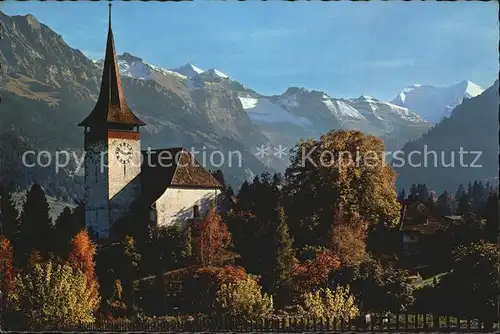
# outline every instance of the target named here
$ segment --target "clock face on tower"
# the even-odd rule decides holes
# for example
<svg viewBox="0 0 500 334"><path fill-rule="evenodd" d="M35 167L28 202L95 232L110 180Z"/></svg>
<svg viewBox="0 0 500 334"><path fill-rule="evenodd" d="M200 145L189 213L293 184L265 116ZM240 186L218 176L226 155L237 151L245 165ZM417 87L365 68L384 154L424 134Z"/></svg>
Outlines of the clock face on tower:
<svg viewBox="0 0 500 334"><path fill-rule="evenodd" d="M133 149L131 145L130 144L125 142L120 142L122 143L119 143L115 150L115 154L118 161L123 164L129 164L133 156Z"/></svg>

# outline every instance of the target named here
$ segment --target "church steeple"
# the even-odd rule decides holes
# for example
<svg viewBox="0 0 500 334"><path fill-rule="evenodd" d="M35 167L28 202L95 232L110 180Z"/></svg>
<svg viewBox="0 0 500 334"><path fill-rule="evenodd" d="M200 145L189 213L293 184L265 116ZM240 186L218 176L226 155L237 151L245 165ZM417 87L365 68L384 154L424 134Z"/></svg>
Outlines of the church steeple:
<svg viewBox="0 0 500 334"><path fill-rule="evenodd" d="M79 124L79 126L91 127L95 127L109 126L113 124L117 125L134 126L141 126L145 125L129 108L124 97L117 59L115 49L112 29L111 24L111 4L109 4L109 23L106 50L104 61L102 79L99 98L93 110L88 117Z"/></svg>

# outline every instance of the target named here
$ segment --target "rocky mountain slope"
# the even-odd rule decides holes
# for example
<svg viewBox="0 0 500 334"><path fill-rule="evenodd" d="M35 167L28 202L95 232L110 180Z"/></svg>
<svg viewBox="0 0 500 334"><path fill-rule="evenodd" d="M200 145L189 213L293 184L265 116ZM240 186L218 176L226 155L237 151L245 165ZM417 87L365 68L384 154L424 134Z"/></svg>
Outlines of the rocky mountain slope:
<svg viewBox="0 0 500 334"><path fill-rule="evenodd" d="M458 184L466 184L475 180L495 180L498 184L499 152L498 148L499 106L498 80L494 85L477 97L466 99L459 106L454 109L449 118L443 120L420 138L409 142L403 148L406 163L402 166L395 168L399 176L397 181L398 187L408 189L412 183L425 183L440 191L446 190L455 191ZM411 152L421 152L414 154L410 165L408 157ZM394 164L401 165L401 161L397 160ZM427 159L424 158L427 151Z"/></svg>
<svg viewBox="0 0 500 334"><path fill-rule="evenodd" d="M54 151L60 149L79 150L83 144L82 131L76 126L92 109L97 97L100 74L99 66L87 58L79 51L68 46L57 34L30 15L9 17L0 12L0 56L5 71L0 84L0 92L4 97L1 106L0 127L16 140L38 150L47 149ZM123 77L124 90L129 104L149 125L143 136L143 146L155 148L182 145L188 147L205 148L207 154L216 149L226 152L237 150L242 152L244 164L243 168L236 167L226 171L228 181L237 183L254 174L269 169L253 155L248 148L266 141L265 137L258 131L242 108L237 97L230 92L207 89L192 95L184 77L164 70L152 68L151 80L139 79L131 75ZM22 184L36 181L26 175L33 174L37 182L43 179L34 169L16 171L24 176L17 175L15 183ZM19 155L22 150L19 144L10 155L15 160L0 163L7 166L4 171L13 170L12 166L22 166ZM130 73L137 74L138 67L130 67ZM129 61L137 60L132 56L125 54ZM2 173L2 179L8 179L7 173Z"/></svg>
<svg viewBox="0 0 500 334"><path fill-rule="evenodd" d="M476 97L483 92L482 88L470 81L465 80L453 85L444 87L437 87L430 85L423 85L417 84L404 88L390 103L400 106L408 108L417 112L425 119L433 123L437 123L444 117L449 117L453 109L460 104L465 99Z"/></svg>

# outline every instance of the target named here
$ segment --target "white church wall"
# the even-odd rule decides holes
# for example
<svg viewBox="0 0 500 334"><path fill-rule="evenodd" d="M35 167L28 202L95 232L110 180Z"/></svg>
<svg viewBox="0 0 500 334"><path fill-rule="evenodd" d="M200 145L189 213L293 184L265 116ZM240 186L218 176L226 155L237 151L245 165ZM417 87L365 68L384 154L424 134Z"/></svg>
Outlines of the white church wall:
<svg viewBox="0 0 500 334"><path fill-rule="evenodd" d="M160 226L171 226L177 224L185 228L186 220L193 218L193 207L198 204L200 216L204 216L208 211L210 207L217 199L221 193L221 191L217 189L202 189L180 188L168 188L162 196L156 201L157 223Z"/></svg>

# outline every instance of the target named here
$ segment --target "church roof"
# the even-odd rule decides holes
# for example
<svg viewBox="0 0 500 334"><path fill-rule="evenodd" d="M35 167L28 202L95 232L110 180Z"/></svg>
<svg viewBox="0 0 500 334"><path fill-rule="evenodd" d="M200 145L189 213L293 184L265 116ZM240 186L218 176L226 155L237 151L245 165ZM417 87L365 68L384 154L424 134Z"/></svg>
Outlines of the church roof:
<svg viewBox="0 0 500 334"><path fill-rule="evenodd" d="M164 193L166 189L171 187L186 188L192 188L219 189L223 187L217 179L201 165L197 162L187 149L180 147L174 148L161 149L150 151L143 151L143 162L141 171L142 193L152 199L156 199Z"/></svg>
<svg viewBox="0 0 500 334"><path fill-rule="evenodd" d="M110 123L134 126L141 126L145 125L130 109L127 104L124 96L119 71L111 25L111 6L110 4L109 15L109 24L106 49L100 92L97 102L93 110L88 117L79 124L79 126L98 126L105 125Z"/></svg>

